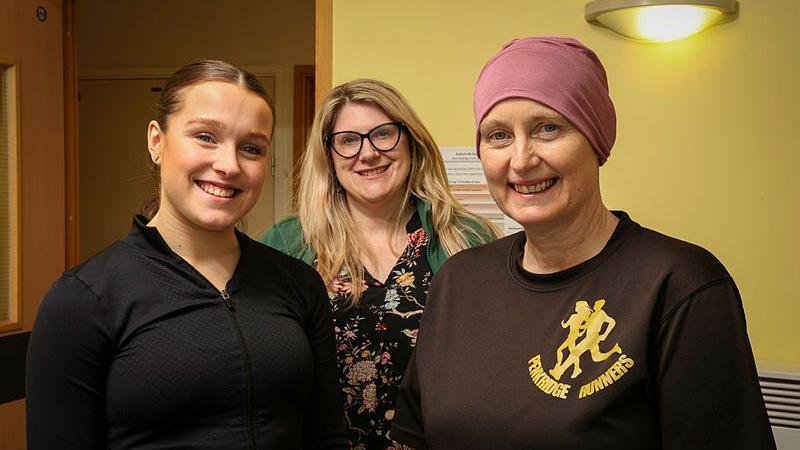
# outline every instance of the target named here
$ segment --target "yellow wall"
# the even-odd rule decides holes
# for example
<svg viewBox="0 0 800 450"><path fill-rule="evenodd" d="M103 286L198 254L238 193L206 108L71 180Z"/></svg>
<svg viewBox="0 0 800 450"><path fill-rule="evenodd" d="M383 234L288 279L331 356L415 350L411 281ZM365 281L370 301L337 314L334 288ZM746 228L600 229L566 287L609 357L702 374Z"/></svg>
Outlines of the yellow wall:
<svg viewBox="0 0 800 450"><path fill-rule="evenodd" d="M395 85L406 95L441 146L473 146L472 83L484 62L510 38L538 34L573 35L597 52L609 73L611 93L618 112L618 139L610 160L601 170L602 188L607 207L626 210L641 224L706 247L719 257L736 279L744 300L750 336L757 359L800 363L800 273L800 147L796 144L800 121L800 29L795 22L800 15L800 3L795 0L740 0L740 18L674 44L645 44L634 42L583 21L583 0L503 0L495 2L468 0L408 0L397 3L367 0L335 0L333 22L333 84L359 77L376 77Z"/></svg>

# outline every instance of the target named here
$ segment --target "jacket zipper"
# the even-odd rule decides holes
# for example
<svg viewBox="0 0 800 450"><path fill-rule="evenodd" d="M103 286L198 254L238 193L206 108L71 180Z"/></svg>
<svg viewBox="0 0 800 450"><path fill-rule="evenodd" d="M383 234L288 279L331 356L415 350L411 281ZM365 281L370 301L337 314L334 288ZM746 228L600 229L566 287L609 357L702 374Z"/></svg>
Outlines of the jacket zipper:
<svg viewBox="0 0 800 450"><path fill-rule="evenodd" d="M235 308L232 302L229 292L223 289L220 292L222 299L230 314L243 354L245 366L248 393L247 400L247 419L251 448L255 450L256 446L254 426L254 412L255 394L253 384L251 363L249 353L240 328L235 312Z"/></svg>

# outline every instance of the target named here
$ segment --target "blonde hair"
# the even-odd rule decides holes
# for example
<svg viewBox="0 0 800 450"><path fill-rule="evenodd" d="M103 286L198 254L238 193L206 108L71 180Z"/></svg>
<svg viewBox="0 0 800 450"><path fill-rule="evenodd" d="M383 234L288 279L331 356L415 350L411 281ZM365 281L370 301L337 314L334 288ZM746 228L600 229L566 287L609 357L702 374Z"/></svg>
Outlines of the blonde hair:
<svg viewBox="0 0 800 450"><path fill-rule="evenodd" d="M380 81L368 79L358 79L336 87L326 96L317 110L299 172L299 186L297 199L298 213L305 241L317 254L316 267L328 287L344 268L349 274L353 286L350 306L358 306L362 294L365 272L360 257L364 249L361 236L355 228L349 213L346 195L336 177L329 150L324 140L332 131L339 112L346 103L369 103L380 107L392 120L404 123L411 160L410 171L404 194L403 208L397 212L395 219L396 230L403 226L402 221L413 197L430 202L432 227L446 253L452 255L479 242L497 238L497 229L491 222L467 210L450 192L443 160L434 140L405 99L396 89Z"/></svg>

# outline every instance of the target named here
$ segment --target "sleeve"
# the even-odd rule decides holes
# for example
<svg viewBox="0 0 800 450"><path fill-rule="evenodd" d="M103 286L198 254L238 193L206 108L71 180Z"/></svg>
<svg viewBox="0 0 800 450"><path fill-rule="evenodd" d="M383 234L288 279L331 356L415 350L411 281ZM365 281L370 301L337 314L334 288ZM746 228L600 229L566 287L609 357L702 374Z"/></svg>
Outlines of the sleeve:
<svg viewBox="0 0 800 450"><path fill-rule="evenodd" d="M53 286L42 301L31 335L26 364L26 403L28 448L32 450L41 449L100 449L106 447L104 403L104 388L112 346L107 329L106 314L98 297L81 281L73 276L64 275Z"/></svg>
<svg viewBox="0 0 800 450"><path fill-rule="evenodd" d="M421 400L416 359L417 351L415 350L411 357L398 391L395 416L392 422L389 437L398 443L421 450L426 450L427 446L424 435L423 420L421 408Z"/></svg>
<svg viewBox="0 0 800 450"><path fill-rule="evenodd" d="M728 278L707 285L684 299L662 321L657 337L653 371L657 380L656 391L662 431L663 449L668 450L694 448L717 448L749 450L776 449L760 389L754 360L747 334L744 312L738 291L732 279Z"/></svg>
<svg viewBox="0 0 800 450"><path fill-rule="evenodd" d="M319 275L313 272L313 282L309 307L309 316L306 332L311 347L314 360L314 380L311 399L305 414L305 447L311 449L346 449L349 445L344 416L343 403L339 389L332 314L324 285Z"/></svg>
<svg viewBox="0 0 800 450"><path fill-rule="evenodd" d="M279 223L272 226L258 238L258 241L273 248L286 253L288 249L288 243L287 243L283 233L280 228Z"/></svg>
<svg viewBox="0 0 800 450"><path fill-rule="evenodd" d="M470 247L476 247L493 241L498 238L496 231L483 225L478 221L470 217L466 216L462 218L462 220L466 229L468 232L467 236Z"/></svg>

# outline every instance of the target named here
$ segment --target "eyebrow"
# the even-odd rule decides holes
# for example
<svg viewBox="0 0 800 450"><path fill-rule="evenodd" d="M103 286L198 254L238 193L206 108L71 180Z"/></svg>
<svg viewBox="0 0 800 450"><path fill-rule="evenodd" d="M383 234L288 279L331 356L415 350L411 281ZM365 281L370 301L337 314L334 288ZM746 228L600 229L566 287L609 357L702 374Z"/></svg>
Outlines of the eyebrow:
<svg viewBox="0 0 800 450"><path fill-rule="evenodd" d="M209 126L213 128L219 129L223 129L223 130L228 128L228 124L224 122L217 119L201 117L197 117L190 120L186 122L186 125L199 124ZM252 138L261 139L269 143L271 140L266 134L258 131L251 130L247 134L247 136Z"/></svg>
<svg viewBox="0 0 800 450"><path fill-rule="evenodd" d="M546 113L539 113L529 117L526 117L526 121L531 122L538 122L544 120L563 121L561 122L567 121L564 117L558 114ZM478 129L493 128L491 127L502 126L507 125L507 122L499 120L493 119L482 121Z"/></svg>
<svg viewBox="0 0 800 450"><path fill-rule="evenodd" d="M352 133L361 134L359 135L367 134L373 131L386 125L389 125L401 123L398 121L390 121L388 122L381 123L377 125L376 125L369 130L368 129L366 133L361 133L357 131L353 130L347 130L331 131L330 135L334 134L341 133Z"/></svg>
<svg viewBox="0 0 800 450"><path fill-rule="evenodd" d="M194 124L201 124L210 126L216 128L222 129L227 128L227 124L224 122L217 119L201 117L196 117L186 122L187 125Z"/></svg>

